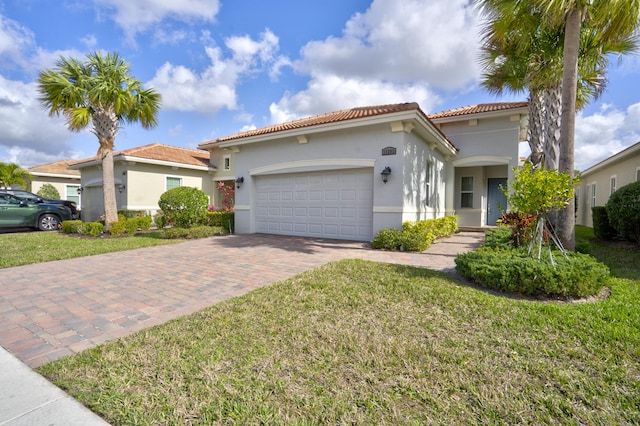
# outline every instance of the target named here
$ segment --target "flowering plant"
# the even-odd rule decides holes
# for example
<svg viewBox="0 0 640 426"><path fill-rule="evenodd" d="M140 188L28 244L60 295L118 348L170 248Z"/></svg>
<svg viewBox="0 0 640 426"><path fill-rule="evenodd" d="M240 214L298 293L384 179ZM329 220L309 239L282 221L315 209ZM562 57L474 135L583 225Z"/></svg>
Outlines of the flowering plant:
<svg viewBox="0 0 640 426"><path fill-rule="evenodd" d="M227 185L223 182L218 182L218 188L221 192L223 196L222 202L223 206L223 211L234 211L234 199L235 189L233 185Z"/></svg>

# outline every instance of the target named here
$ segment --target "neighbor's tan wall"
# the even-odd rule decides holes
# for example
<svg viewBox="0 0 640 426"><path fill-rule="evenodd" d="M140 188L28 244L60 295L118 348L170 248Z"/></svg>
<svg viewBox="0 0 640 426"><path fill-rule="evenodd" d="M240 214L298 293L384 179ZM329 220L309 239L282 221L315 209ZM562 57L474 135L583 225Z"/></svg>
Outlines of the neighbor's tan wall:
<svg viewBox="0 0 640 426"><path fill-rule="evenodd" d="M593 225L591 207L591 195L592 185L596 183L596 206L605 206L611 194L610 189L610 182L612 177L616 176L616 187L619 189L628 184L635 182L636 178L636 171L640 166L640 154L639 154L610 165L593 173L582 175L580 184L576 189L576 195L578 198L578 210L576 214L576 224L592 227Z"/></svg>
<svg viewBox="0 0 640 426"><path fill-rule="evenodd" d="M41 189L43 185L50 184L55 187L58 192L60 193L61 199L68 199L68 195L70 195L66 193L66 185L80 185L80 177L74 178L41 177L35 176L31 183L30 192L37 193ZM70 194L73 195L78 195L76 194Z"/></svg>

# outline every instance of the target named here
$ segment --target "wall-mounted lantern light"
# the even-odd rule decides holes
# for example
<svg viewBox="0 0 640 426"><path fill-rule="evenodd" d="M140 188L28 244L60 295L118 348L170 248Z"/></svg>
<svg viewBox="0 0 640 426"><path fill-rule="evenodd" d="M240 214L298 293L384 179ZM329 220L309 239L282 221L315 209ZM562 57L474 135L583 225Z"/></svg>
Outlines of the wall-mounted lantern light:
<svg viewBox="0 0 640 426"><path fill-rule="evenodd" d="M235 181L236 185L236 186L238 189L240 188L242 183L244 183L244 177L240 176L241 177L237 177Z"/></svg>
<svg viewBox="0 0 640 426"><path fill-rule="evenodd" d="M387 167L385 167L381 173L382 181L386 184L388 181L389 176L391 173L391 169L388 165Z"/></svg>
<svg viewBox="0 0 640 426"><path fill-rule="evenodd" d="M80 195L81 195L84 189L83 187L78 187L77 190L77 194Z"/></svg>
<svg viewBox="0 0 640 426"><path fill-rule="evenodd" d="M120 184L119 183L118 188L119 193L122 193L125 189L126 188L124 184Z"/></svg>

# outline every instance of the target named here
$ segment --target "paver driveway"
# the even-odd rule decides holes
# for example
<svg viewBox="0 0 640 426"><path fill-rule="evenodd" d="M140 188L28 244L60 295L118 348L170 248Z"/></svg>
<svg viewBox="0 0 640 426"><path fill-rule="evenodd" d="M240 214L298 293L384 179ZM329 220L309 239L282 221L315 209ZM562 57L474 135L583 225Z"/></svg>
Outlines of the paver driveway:
<svg viewBox="0 0 640 426"><path fill-rule="evenodd" d="M396 253L371 250L368 243L255 234L208 238L176 244L4 269L0 269L0 345L31 367L37 367L45 363L99 344L204 308L334 260L354 258L427 267L432 269L453 271L455 255L479 245L483 238L483 233L462 232L434 244L424 253Z"/></svg>

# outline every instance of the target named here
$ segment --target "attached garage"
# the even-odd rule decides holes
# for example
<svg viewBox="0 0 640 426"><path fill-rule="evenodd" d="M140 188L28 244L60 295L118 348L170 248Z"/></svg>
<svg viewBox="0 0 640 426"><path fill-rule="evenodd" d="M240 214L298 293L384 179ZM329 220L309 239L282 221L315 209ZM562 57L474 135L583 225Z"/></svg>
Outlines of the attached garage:
<svg viewBox="0 0 640 426"><path fill-rule="evenodd" d="M255 231L261 233L368 241L373 238L373 169L367 168L267 175L255 176Z"/></svg>

